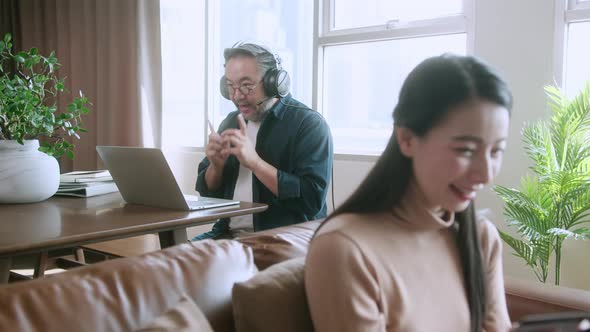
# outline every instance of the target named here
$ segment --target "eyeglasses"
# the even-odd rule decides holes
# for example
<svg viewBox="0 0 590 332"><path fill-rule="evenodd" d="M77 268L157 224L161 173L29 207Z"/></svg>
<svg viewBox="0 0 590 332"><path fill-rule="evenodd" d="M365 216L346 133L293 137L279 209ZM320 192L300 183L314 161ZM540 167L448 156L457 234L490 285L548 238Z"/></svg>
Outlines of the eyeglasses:
<svg viewBox="0 0 590 332"><path fill-rule="evenodd" d="M247 83L242 84L238 87L236 88L231 84L226 82L229 94L233 96L236 90L239 90L242 95L247 96L259 85L261 81L260 81L255 84Z"/></svg>

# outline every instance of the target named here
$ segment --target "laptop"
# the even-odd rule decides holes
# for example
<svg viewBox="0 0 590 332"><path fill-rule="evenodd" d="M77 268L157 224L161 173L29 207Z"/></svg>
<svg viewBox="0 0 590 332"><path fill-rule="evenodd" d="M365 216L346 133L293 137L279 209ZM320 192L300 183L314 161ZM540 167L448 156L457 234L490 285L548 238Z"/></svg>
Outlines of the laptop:
<svg viewBox="0 0 590 332"><path fill-rule="evenodd" d="M96 146L97 151L116 184L123 198L127 203L182 210L198 210L239 204L239 201L183 194L161 150L154 148L126 147L116 146Z"/></svg>

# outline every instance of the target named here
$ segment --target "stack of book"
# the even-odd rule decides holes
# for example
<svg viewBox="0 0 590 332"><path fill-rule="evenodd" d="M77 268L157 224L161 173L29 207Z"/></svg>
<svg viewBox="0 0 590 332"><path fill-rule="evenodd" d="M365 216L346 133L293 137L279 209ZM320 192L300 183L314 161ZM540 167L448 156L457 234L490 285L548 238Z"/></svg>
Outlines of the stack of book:
<svg viewBox="0 0 590 332"><path fill-rule="evenodd" d="M107 170L98 170L96 171L77 171L66 173L60 175L60 184L56 195L83 197L90 197L119 191L111 176Z"/></svg>

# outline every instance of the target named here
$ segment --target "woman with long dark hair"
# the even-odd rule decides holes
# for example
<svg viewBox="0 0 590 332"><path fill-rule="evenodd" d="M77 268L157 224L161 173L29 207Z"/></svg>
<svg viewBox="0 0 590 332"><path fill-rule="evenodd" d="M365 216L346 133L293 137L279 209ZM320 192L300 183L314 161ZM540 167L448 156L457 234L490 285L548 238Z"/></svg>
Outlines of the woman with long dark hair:
<svg viewBox="0 0 590 332"><path fill-rule="evenodd" d="M381 157L356 191L325 220L312 241L306 262L305 285L314 327L318 331L505 331L511 328L505 301L501 255L501 241L493 223L475 213L473 202L478 191L493 180L500 168L507 138L512 97L507 85L488 65L473 57L446 54L424 60L408 76L401 89L398 103L393 113L394 131Z"/></svg>

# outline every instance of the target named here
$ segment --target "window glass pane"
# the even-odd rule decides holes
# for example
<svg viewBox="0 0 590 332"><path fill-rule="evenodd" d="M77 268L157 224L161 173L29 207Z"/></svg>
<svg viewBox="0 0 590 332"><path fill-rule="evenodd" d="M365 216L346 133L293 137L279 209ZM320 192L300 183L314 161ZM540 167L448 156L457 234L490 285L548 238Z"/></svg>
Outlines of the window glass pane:
<svg viewBox="0 0 590 332"><path fill-rule="evenodd" d="M203 146L205 137L203 122L205 112L204 105L205 88L204 71L205 56L204 49L205 42L204 33L205 29L204 25L205 1L183 0L160 0L161 31L163 96L162 141L164 146Z"/></svg>
<svg viewBox="0 0 590 332"><path fill-rule="evenodd" d="M293 97L311 107L312 95L313 16L313 0L288 1L270 0L224 0L219 2L220 22L219 28L220 40L220 47L213 52L220 57L219 61L220 67L215 69L214 76L220 78L224 73L223 63L224 65L223 52L224 48L230 47L238 41L254 42L270 48L274 53L279 55L283 69L287 71L291 78L291 92ZM216 127L223 120L228 113L236 109L232 102L223 98L219 93L217 93L220 103L213 117Z"/></svg>
<svg viewBox="0 0 590 332"><path fill-rule="evenodd" d="M590 52L590 45L588 42L588 36L590 36L590 22L584 22L569 24L569 29L568 33L565 76L566 93L569 97L573 97L578 94L580 90L584 87L585 83L590 80L590 61L588 55Z"/></svg>
<svg viewBox="0 0 590 332"><path fill-rule="evenodd" d="M421 38L405 39L325 47L324 57L324 76L323 111L332 131L336 153L359 153L378 154L382 152L392 132L393 125L392 112L397 100L400 87L410 70L427 57L448 52L466 55L466 34L456 34Z"/></svg>
<svg viewBox="0 0 590 332"><path fill-rule="evenodd" d="M421 1L393 0L368 0L364 1L352 0L334 0L334 29L343 29L386 24L390 20L396 20L404 21L433 18L458 14L462 13L462 0L425 0Z"/></svg>

